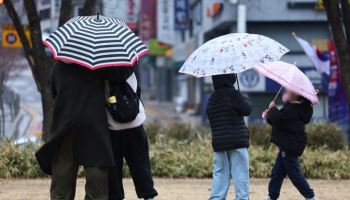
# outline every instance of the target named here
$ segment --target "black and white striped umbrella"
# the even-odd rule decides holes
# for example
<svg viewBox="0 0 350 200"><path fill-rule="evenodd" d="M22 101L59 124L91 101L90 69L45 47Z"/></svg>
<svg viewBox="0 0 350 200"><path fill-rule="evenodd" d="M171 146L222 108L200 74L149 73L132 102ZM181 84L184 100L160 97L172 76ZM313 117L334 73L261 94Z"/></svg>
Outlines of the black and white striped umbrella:
<svg viewBox="0 0 350 200"><path fill-rule="evenodd" d="M104 67L119 66L133 66L136 61L142 56L148 52L148 50L144 43L127 26L123 21L102 16L79 16L71 19L64 25L52 33L44 42L53 54L55 59L78 64L87 67L91 70Z"/></svg>

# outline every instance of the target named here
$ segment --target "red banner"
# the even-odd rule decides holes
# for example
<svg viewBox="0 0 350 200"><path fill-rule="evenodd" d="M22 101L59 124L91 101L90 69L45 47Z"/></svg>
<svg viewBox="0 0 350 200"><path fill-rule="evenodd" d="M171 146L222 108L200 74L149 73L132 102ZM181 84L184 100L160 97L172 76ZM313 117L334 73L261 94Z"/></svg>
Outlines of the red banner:
<svg viewBox="0 0 350 200"><path fill-rule="evenodd" d="M156 5L156 0L141 0L141 9L140 26L139 30L140 30L139 34L141 39L146 42L147 41L152 38L155 38L156 36L156 14L157 10Z"/></svg>

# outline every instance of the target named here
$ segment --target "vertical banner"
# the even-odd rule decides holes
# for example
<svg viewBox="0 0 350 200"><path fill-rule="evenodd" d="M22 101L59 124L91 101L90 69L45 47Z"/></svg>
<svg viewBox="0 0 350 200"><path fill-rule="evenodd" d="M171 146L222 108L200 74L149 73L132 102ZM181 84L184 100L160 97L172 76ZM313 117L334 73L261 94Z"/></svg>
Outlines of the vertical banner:
<svg viewBox="0 0 350 200"><path fill-rule="evenodd" d="M175 0L175 29L178 30L184 30L188 29L189 23L189 0Z"/></svg>
<svg viewBox="0 0 350 200"><path fill-rule="evenodd" d="M122 20L128 25L130 29L135 30L133 31L137 30L138 14L140 9L139 5L139 1L135 0L114 0L112 1L104 1L104 5L103 9L104 15L108 16L109 17L117 18Z"/></svg>
<svg viewBox="0 0 350 200"><path fill-rule="evenodd" d="M137 30L138 15L139 9L139 5L136 3L139 1L133 0L127 0L127 6L126 19L125 21L128 26L133 30Z"/></svg>
<svg viewBox="0 0 350 200"><path fill-rule="evenodd" d="M174 0L158 0L157 3L157 40L164 43L169 44L174 44L174 26L175 22L174 17Z"/></svg>
<svg viewBox="0 0 350 200"><path fill-rule="evenodd" d="M331 40L328 44L328 48L329 50L331 67L330 68L330 73L328 93L329 107L329 121L337 123L346 133L346 130L350 127L347 127L349 114L348 113L349 109L348 109L346 101L343 87L342 83L340 79L340 73L337 56L336 53L336 49L334 44Z"/></svg>
<svg viewBox="0 0 350 200"><path fill-rule="evenodd" d="M155 38L156 34L156 0L141 0L141 11L140 22L139 27L140 25L139 31L140 29L139 35L142 41L147 42L150 38Z"/></svg>

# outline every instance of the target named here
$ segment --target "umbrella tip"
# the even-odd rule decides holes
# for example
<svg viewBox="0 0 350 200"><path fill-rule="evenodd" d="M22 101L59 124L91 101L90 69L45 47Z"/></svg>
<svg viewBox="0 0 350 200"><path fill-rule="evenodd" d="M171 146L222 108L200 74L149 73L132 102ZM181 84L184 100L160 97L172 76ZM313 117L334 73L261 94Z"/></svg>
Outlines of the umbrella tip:
<svg viewBox="0 0 350 200"><path fill-rule="evenodd" d="M100 12L97 12L97 20L100 20Z"/></svg>

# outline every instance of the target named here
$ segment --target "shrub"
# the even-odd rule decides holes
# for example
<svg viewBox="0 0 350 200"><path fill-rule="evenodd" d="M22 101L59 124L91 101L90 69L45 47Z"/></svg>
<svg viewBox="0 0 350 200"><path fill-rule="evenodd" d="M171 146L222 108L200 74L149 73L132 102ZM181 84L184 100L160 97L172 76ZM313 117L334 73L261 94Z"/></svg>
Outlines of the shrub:
<svg viewBox="0 0 350 200"><path fill-rule="evenodd" d="M146 132L148 136L149 141L152 143L154 143L159 135L161 131L162 127L161 126L159 123L153 122L155 123L147 123L144 127Z"/></svg>
<svg viewBox="0 0 350 200"><path fill-rule="evenodd" d="M40 170L39 166L36 161L34 154L37 148L37 145L33 144L22 145L22 146L14 144L11 140L3 140L0 144L0 178L20 177L24 177L28 178L35 177L44 176L44 173Z"/></svg>
<svg viewBox="0 0 350 200"><path fill-rule="evenodd" d="M158 124L146 124L146 129L151 142L150 147L150 153L153 175L160 177L182 177L205 178L211 177L212 171L212 161L213 153L210 136L210 129L207 127L202 127L192 128L188 125L184 125L178 124L167 127L163 127ZM342 133L333 125L317 125L308 126L310 141L314 143L309 144L300 160L302 168L306 176L310 178L341 179L350 179L350 151L343 148L344 145L336 145L332 143L344 144L338 135ZM0 142L0 178L21 177L25 178L40 177L46 177L39 168L34 155L40 144L16 145L11 140L4 140ZM277 155L278 149L273 145L269 145L270 127L266 125L253 124L249 126L251 135L250 160L250 173L251 177L260 178L268 178L273 164ZM123 173L128 176L130 174L126 166ZM82 170L79 170L80 177L84 174Z"/></svg>
<svg viewBox="0 0 350 200"><path fill-rule="evenodd" d="M165 128L164 133L166 136L167 137L179 140L184 140L193 139L191 138L195 135L194 134L192 131L191 125L182 123L175 123Z"/></svg>
<svg viewBox="0 0 350 200"><path fill-rule="evenodd" d="M314 148L323 147L327 148L331 150L339 150L345 148L345 142L343 136L342 130L339 128L334 124L326 124L322 123L324 124L312 124L307 126L306 131L308 134L308 146Z"/></svg>
<svg viewBox="0 0 350 200"><path fill-rule="evenodd" d="M253 145L257 145L266 148L270 146L271 134L271 126L270 126L267 124L263 124L253 123L248 126L249 131L250 135L250 143Z"/></svg>
<svg viewBox="0 0 350 200"><path fill-rule="evenodd" d="M345 141L343 137L342 130L334 124L330 123L321 123L319 124L311 124L306 126L306 130L308 138L307 146L313 148L318 148L323 147L333 151L340 150L345 148ZM257 145L266 148L270 147L271 130L271 126L267 124L259 124L255 123L248 126L250 133L250 141L252 145Z"/></svg>

